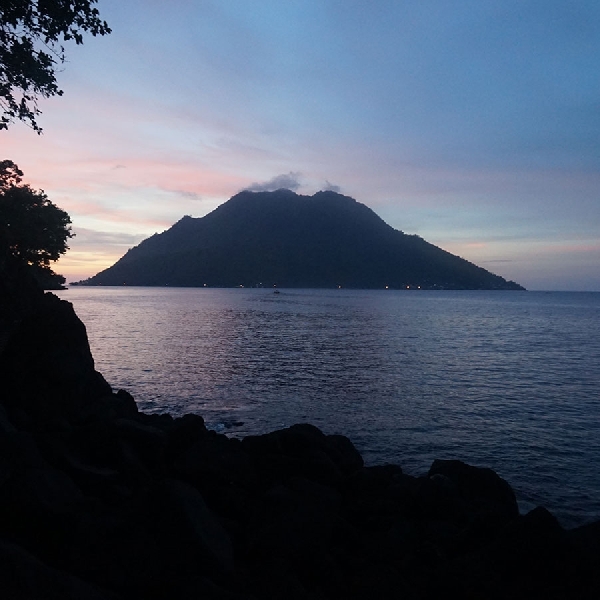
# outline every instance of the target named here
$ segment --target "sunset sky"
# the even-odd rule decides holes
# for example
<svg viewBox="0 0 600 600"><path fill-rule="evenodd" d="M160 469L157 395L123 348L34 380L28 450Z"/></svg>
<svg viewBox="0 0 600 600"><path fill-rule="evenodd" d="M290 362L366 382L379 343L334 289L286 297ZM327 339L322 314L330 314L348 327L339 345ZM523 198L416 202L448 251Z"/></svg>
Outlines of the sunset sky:
<svg viewBox="0 0 600 600"><path fill-rule="evenodd" d="M126 250L151 234L165 230L184 215L203 216L240 190L288 187L306 195L322 189L335 189L364 203L395 228L413 234L531 289L600 291L600 5L597 0L421 0L186 0L100 0L97 7L114 32L101 38L86 37L83 46L67 47L68 62L57 76L65 96L40 101L42 137L20 122L0 134L0 158L16 161L31 186L44 189L53 202L70 213L76 238L55 269L72 281L88 277L114 263Z"/></svg>

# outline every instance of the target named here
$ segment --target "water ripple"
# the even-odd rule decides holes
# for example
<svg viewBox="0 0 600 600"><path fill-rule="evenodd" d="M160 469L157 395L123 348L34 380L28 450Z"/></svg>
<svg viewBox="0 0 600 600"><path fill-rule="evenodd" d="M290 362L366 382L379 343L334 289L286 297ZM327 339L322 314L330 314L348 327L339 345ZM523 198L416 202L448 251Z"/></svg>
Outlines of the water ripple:
<svg viewBox="0 0 600 600"><path fill-rule="evenodd" d="M495 469L514 486L524 507L545 504L568 526L600 517L600 476L595 468L600 456L600 338L597 334L600 314L600 294L489 292L402 292L285 290L277 296L268 290L227 290L140 288L74 288L61 295L72 302L87 327L96 365L113 387L129 389L144 410L152 412L200 412L211 425L234 435L256 434L302 421L312 422L327 432L348 434L369 463L398 462L410 473L425 472L434 458L458 458Z"/></svg>

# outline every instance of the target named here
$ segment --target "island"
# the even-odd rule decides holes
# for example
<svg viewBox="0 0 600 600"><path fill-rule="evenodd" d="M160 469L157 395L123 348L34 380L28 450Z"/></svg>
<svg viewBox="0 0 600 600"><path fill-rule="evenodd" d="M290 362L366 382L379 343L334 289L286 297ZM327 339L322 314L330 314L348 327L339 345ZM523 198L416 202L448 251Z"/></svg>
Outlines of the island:
<svg viewBox="0 0 600 600"><path fill-rule="evenodd" d="M112 266L79 284L88 285L105 285L222 287L350 288L373 289L454 289L524 290L519 284L505 279L429 243L415 235L408 235L391 227L366 206L349 197L330 191L321 191L309 197L284 189L272 192L241 192L202 218L184 217L165 232L151 236L129 251Z"/></svg>

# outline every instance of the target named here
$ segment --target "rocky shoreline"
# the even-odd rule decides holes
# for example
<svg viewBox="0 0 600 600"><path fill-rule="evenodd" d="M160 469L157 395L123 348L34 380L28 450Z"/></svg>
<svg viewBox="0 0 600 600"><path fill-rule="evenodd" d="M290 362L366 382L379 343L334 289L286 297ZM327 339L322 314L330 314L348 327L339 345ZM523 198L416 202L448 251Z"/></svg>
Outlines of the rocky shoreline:
<svg viewBox="0 0 600 600"><path fill-rule="evenodd" d="M397 464L366 467L349 438L324 434L309 423L239 440L208 430L198 414L178 418L140 413L128 392L114 392L94 367L85 329L69 303L51 295L5 286L0 295L3 305L0 344L0 588L4 597L14 599L232 599L493 598L600 598L600 522L567 531L542 507L521 516L511 486L491 470L455 461L435 461L425 477L408 476Z"/></svg>

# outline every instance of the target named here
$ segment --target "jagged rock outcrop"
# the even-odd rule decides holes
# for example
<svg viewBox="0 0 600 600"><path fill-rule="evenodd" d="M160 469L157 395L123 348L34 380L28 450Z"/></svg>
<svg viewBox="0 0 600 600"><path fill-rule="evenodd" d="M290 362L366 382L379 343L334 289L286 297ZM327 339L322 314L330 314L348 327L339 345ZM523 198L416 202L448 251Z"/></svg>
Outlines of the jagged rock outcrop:
<svg viewBox="0 0 600 600"><path fill-rule="evenodd" d="M84 325L74 313L72 305L49 293L38 298L35 306L13 328L5 343L0 364L0 379L3 383L5 397L3 404L15 420L34 419L44 423L53 418L76 420L82 417L102 396L111 396L111 388L104 379L95 369Z"/></svg>
<svg viewBox="0 0 600 600"><path fill-rule="evenodd" d="M0 353L4 347L11 333L25 315L32 312L43 296L43 291L38 285L28 268L16 262L6 261L0 270Z"/></svg>

